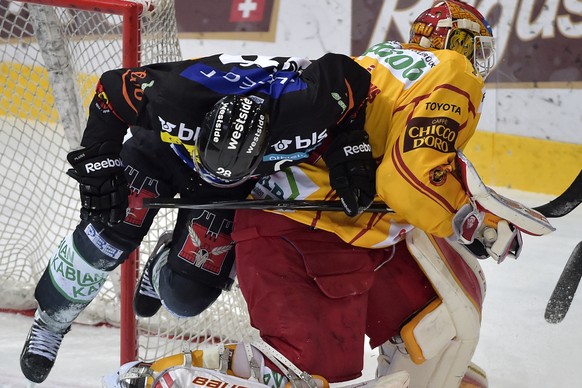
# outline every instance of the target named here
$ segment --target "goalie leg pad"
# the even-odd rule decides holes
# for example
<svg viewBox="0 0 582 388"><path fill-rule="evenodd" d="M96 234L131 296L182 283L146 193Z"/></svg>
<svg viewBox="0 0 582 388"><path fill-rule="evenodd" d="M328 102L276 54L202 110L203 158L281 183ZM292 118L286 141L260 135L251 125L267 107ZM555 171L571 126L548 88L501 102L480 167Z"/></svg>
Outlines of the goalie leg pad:
<svg viewBox="0 0 582 388"><path fill-rule="evenodd" d="M488 388L488 381L487 376L484 370L477 365L471 362L461 382L460 388Z"/></svg>
<svg viewBox="0 0 582 388"><path fill-rule="evenodd" d="M456 336L456 329L451 317L446 307L441 301L437 299L429 304L426 308L419 312L414 318L404 325L401 331L401 337L408 352L410 358L415 364L420 365L428 359L432 359L442 352Z"/></svg>
<svg viewBox="0 0 582 388"><path fill-rule="evenodd" d="M484 278L477 259L469 254L468 250L442 239L431 238L422 231L416 229L407 235L407 246L418 264L422 269L441 298L442 304L429 305L421 314L421 318L403 333L408 343L401 342L397 344L387 343L382 346L382 354L378 371L379 375L387 374L406 369L411 374L411 387L417 388L458 387L469 365L478 342L480 326L480 311L485 289ZM435 335L435 342L431 342L430 333L432 329L443 331ZM410 353L414 356L419 364L412 361ZM445 337L452 337L449 341L445 341Z"/></svg>

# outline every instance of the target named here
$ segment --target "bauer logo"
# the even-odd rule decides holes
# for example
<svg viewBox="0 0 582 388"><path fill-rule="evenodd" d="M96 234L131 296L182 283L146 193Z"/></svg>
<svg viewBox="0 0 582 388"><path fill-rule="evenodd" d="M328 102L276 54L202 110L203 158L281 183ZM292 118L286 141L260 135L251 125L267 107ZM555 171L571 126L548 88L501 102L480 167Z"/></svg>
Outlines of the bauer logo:
<svg viewBox="0 0 582 388"><path fill-rule="evenodd" d="M433 118L423 117L418 117L410 120L407 126L406 131L404 145L404 152L406 152L420 148L430 148L444 153L455 152L455 143L458 136L459 128L460 124L448 117L437 117Z"/></svg>

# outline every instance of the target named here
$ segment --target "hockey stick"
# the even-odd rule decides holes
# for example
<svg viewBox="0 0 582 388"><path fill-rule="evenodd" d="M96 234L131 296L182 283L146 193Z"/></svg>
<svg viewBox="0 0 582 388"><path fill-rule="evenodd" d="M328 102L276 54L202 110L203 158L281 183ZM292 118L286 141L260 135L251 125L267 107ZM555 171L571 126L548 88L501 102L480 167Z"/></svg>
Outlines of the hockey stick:
<svg viewBox="0 0 582 388"><path fill-rule="evenodd" d="M170 198L143 198L143 206L149 208L173 208L206 210L215 209L229 209L234 210L239 209L262 210L300 210L323 211L344 211L340 201L306 200L285 200L271 199L201 202L191 200L193 199ZM577 207L582 201L582 170L573 182L561 195L547 203L533 208L544 216L550 218L557 218L565 216ZM365 212L394 213L385 203L373 203Z"/></svg>
<svg viewBox="0 0 582 388"><path fill-rule="evenodd" d="M545 320L549 323L555 324L561 322L565 317L570 307L579 284L582 277L582 241L574 249L560 276L546 307L545 314Z"/></svg>
<svg viewBox="0 0 582 388"><path fill-rule="evenodd" d="M574 249L563 270L558 280L551 296L547 304L544 317L547 322L555 324L560 323L565 317L569 310L575 294L582 278L582 241ZM560 217L574 210L582 201L582 170L572 184L557 198L544 205L534 208L543 214L546 212L548 217Z"/></svg>
<svg viewBox="0 0 582 388"><path fill-rule="evenodd" d="M143 198L143 206L149 208L173 208L203 210L218 209L227 210L245 209L252 210L300 210L323 211L343 211L344 208L340 201L308 200L281 200L271 199L249 200L230 201L202 202L193 201L189 199L173 198ZM382 203L373 203L365 212L393 213L394 211Z"/></svg>
<svg viewBox="0 0 582 388"><path fill-rule="evenodd" d="M572 183L560 196L546 204L532 208L547 217L552 218L561 217L569 213L577 207L582 201L582 169L578 175Z"/></svg>

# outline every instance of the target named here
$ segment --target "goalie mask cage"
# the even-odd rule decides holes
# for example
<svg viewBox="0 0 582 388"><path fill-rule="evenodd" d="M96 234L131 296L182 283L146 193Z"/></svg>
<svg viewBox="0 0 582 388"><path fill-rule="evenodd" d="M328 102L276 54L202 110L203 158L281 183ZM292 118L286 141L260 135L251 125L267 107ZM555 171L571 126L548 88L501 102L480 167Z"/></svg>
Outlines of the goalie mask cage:
<svg viewBox="0 0 582 388"><path fill-rule="evenodd" d="M177 34L173 0L132 1L128 0L44 0L20 1L0 0L0 166L0 311L32 312L36 306L34 288L46 266L48 259L62 238L70 233L78 222L79 204L77 184L64 173L68 169L66 154L79 144L85 124L88 104L92 97L97 79L106 70L181 59ZM161 233L172 228L175 220L174 210L162 210L140 248L119 268L112 273L98 296L75 322L89 324L108 324L121 327L121 363L138 358L147 361L212 342L237 341L256 334L250 326L245 303L236 284L232 291L224 292L212 306L199 316L191 319L176 319L163 310L152 318L136 320L131 307L138 267L142 267Z"/></svg>

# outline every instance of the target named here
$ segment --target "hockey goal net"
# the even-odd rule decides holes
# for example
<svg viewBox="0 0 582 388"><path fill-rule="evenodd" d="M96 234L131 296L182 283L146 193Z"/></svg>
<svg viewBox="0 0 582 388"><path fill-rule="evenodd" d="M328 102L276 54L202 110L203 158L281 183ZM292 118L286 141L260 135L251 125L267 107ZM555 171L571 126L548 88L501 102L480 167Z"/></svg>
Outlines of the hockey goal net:
<svg viewBox="0 0 582 388"><path fill-rule="evenodd" d="M98 76L108 69L181 59L173 0L132 1L128 0L44 0L20 1L0 0L0 204L0 311L31 311L35 309L34 288L50 257L62 238L71 232L78 221L79 205L76 183L66 176L66 153L80 142L88 107ZM135 320L131 306L137 268L142 266L161 233L172 228L176 217L172 210L160 212L152 229L133 259L123 265L125 271L115 270L96 298L76 322L91 324L110 324L121 328L121 363L136 358L151 360L209 342L238 340L255 333L249 326L246 305L236 285L204 313L193 319L177 319L162 311L151 319Z"/></svg>

